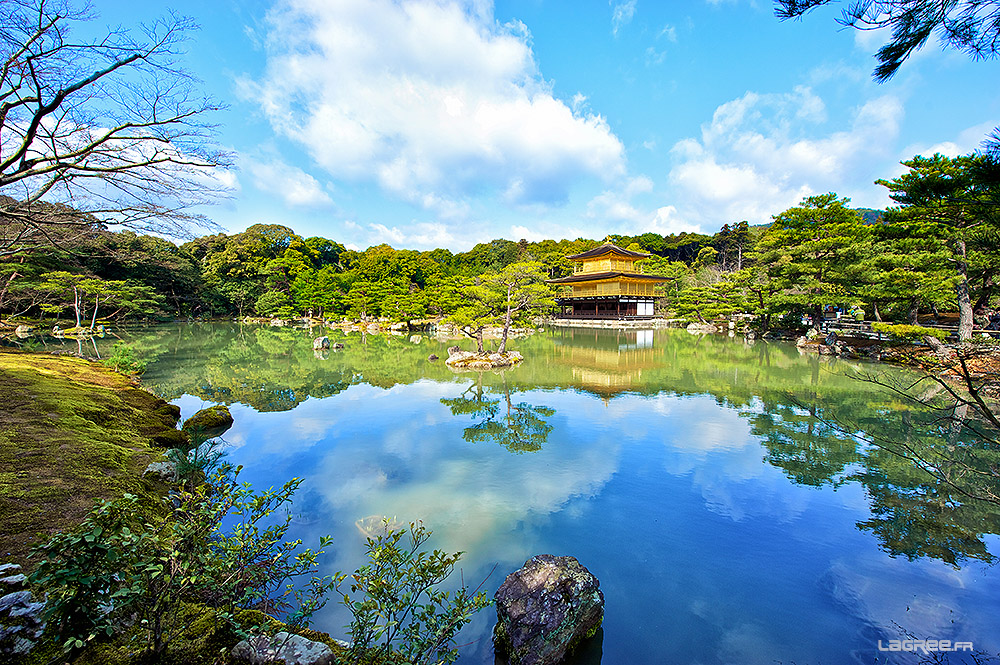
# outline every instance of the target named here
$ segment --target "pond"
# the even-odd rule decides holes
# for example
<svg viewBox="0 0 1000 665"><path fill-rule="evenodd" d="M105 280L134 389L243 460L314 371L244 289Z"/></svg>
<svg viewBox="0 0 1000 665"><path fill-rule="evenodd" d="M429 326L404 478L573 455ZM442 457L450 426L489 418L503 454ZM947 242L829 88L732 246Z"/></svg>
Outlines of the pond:
<svg viewBox="0 0 1000 665"><path fill-rule="evenodd" d="M873 371L886 380L906 380L905 370L804 354L789 344L687 334L684 330L624 331L556 328L513 342L528 360L507 372L454 373L428 354L446 357L450 343L427 337L327 333L345 349L315 354L310 343L322 331L219 324L177 324L121 333L150 363L143 385L181 406L185 417L211 402L230 405L236 424L226 435L230 461L245 466L241 477L264 489L296 476L305 478L295 502L291 536L313 545L323 533L335 536L323 570L352 570L362 562L365 519L422 520L433 532L432 547L463 552L462 578L493 593L504 577L537 553L573 554L599 578L607 601L603 633L577 658L580 663L805 663L916 662L918 657L878 651L906 637L971 642L977 651L1000 652L1000 577L993 565L1000 531L1000 508L966 499L881 447L859 444L846 430L925 446L919 413L893 393L858 378ZM492 611L486 610L462 634L462 664L492 663ZM316 627L344 638L345 612L332 602L318 618ZM967 654L951 654L951 662L972 662Z"/></svg>

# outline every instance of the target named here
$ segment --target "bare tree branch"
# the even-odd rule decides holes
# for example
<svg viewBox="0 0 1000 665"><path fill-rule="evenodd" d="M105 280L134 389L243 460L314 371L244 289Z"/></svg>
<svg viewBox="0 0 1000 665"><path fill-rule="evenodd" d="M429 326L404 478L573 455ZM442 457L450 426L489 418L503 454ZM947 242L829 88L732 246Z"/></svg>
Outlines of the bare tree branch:
<svg viewBox="0 0 1000 665"><path fill-rule="evenodd" d="M197 82L177 64L183 42L195 26L190 20L172 15L134 31L113 30L95 41L74 41L69 37L73 26L94 17L89 5L74 7L71 0L4 0L0 6L0 193L7 195L0 200L0 256L13 254L66 235L50 228L68 224L84 229L96 223L126 226L138 231L177 237L189 237L193 228L215 229L214 224L192 210L225 194L226 187L214 170L232 165L230 156L214 146L214 128L205 118L221 107L196 93ZM81 213L75 221L69 210Z"/></svg>

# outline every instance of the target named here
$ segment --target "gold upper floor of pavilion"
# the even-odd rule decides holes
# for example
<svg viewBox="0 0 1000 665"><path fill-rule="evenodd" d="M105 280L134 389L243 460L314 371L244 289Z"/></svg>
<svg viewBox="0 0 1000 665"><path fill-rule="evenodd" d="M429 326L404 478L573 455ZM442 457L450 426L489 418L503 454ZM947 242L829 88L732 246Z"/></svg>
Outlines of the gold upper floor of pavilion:
<svg viewBox="0 0 1000 665"><path fill-rule="evenodd" d="M644 273L635 263L652 255L623 249L611 243L606 243L593 249L567 257L575 262L573 275L547 281L551 284L573 286L571 297L584 297L590 295L653 295L652 287L657 283L669 280L669 277Z"/></svg>

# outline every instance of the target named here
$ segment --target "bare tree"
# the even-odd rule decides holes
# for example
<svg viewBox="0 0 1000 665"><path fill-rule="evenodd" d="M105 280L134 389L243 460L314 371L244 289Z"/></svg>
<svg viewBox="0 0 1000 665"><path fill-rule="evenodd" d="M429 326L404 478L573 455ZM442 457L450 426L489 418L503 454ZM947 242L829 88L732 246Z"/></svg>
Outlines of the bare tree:
<svg viewBox="0 0 1000 665"><path fill-rule="evenodd" d="M85 232L102 222L175 237L189 236L192 227L213 228L213 224L191 208L209 202L225 190L213 168L229 166L229 156L213 146L214 127L206 122L206 115L220 107L196 92L197 81L177 63L187 34L196 27L190 20L173 15L134 30L112 29L96 39L75 39L73 28L96 18L90 5L75 7L72 0L0 0L0 193L7 195L0 199L0 256L11 255L42 244L56 244L70 232Z"/></svg>

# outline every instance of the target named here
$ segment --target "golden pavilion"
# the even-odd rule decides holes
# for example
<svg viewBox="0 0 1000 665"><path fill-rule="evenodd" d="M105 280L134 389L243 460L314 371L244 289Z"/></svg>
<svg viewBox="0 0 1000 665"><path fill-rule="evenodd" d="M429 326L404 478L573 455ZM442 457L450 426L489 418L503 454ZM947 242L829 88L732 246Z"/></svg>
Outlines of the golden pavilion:
<svg viewBox="0 0 1000 665"><path fill-rule="evenodd" d="M573 275L547 281L551 284L569 286L572 290L556 298L562 317L606 319L647 319L653 317L654 285L672 279L664 276L641 273L634 264L638 261L650 257L648 253L625 250L607 241L599 247L567 257L575 262Z"/></svg>

